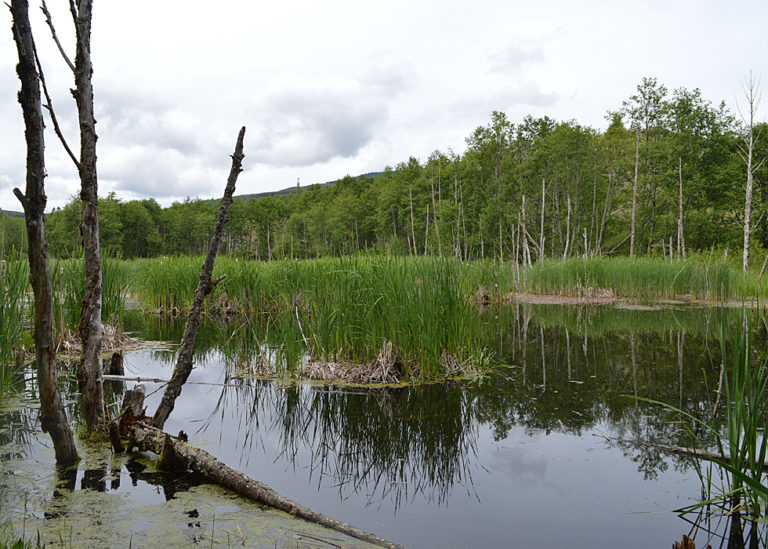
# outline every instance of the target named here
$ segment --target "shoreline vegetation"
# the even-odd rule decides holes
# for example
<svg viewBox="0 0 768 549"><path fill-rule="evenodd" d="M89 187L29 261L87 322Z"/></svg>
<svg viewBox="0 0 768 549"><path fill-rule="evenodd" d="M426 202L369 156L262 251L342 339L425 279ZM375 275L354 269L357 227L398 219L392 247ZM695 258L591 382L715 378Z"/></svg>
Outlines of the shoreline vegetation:
<svg viewBox="0 0 768 549"><path fill-rule="evenodd" d="M637 312L680 303L726 304L756 302L768 295L768 280L753 272L744 277L741 270L703 254L675 261L659 258L595 257L542 260L527 268L513 262L487 261L462 262L454 258L363 255L305 260L247 261L222 255L217 261L213 277L227 276L209 296L204 313L209 320L236 325L229 342L250 375L274 375L355 383L396 384L484 374L495 365L492 353L477 344L482 326L475 309L486 305L519 302L539 304L612 303ZM187 314L203 257L181 256L130 260L104 258L104 322L117 327L126 308L138 308L142 313L175 317ZM12 379L12 372L23 366L18 357L31 340L27 320L30 306L26 261L10 261L2 270L3 289L0 295L3 379ZM79 312L82 270L81 260L52 261L57 339L64 347L71 346Z"/></svg>

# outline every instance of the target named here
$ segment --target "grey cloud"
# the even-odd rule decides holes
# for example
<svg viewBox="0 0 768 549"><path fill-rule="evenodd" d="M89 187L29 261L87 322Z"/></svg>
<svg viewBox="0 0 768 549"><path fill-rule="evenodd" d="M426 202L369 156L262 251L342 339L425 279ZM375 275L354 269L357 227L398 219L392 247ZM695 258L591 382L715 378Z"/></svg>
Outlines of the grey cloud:
<svg viewBox="0 0 768 549"><path fill-rule="evenodd" d="M526 64L541 62L544 58L542 50L539 46L511 45L506 50L493 55L489 58L490 68L492 72L513 73L517 72Z"/></svg>
<svg viewBox="0 0 768 549"><path fill-rule="evenodd" d="M174 149L140 145L134 145L127 147L113 147L103 151L100 155L100 178L109 184L116 193L126 192L138 195L149 195L159 199L182 196L208 196L225 177L222 173L203 164L201 160L190 157Z"/></svg>
<svg viewBox="0 0 768 549"><path fill-rule="evenodd" d="M528 81L518 85L510 86L500 94L499 99L506 104L522 104L530 106L543 107L554 105L560 98L559 94L544 92L536 83Z"/></svg>
<svg viewBox="0 0 768 549"><path fill-rule="evenodd" d="M216 170L208 166L209 156L204 140L212 137L201 129L204 125L200 119L187 111L162 100L139 93L126 94L121 91L105 89L96 98L99 139L99 173L103 189L138 196L149 195L159 199L186 196L206 196L211 193L211 186L221 178L215 179Z"/></svg>
<svg viewBox="0 0 768 549"><path fill-rule="evenodd" d="M523 111L530 107L548 107L554 105L561 99L560 95L543 91L536 83L531 81L518 84L505 85L499 89L479 94L471 98L451 104L449 110L458 115L468 116L474 119L479 113L482 117L486 117L494 110L504 111L510 114L521 111L520 106L526 107Z"/></svg>
<svg viewBox="0 0 768 549"><path fill-rule="evenodd" d="M97 117L99 125L99 132L103 139L111 145L128 146L135 144L163 149L172 149L184 154L194 155L199 153L202 148L197 138L201 124L198 118L183 110L161 101L139 95L129 95L107 89L96 97Z"/></svg>
<svg viewBox="0 0 768 549"><path fill-rule="evenodd" d="M256 161L273 166L304 166L327 161L336 157L353 157L372 139L375 128L387 118L388 101L407 87L405 78L399 74L385 72L373 78L361 80L347 79L331 79L320 81L310 81L291 76L284 76L269 89L267 93L256 101L257 116L263 129L257 139L256 152L251 155Z"/></svg>

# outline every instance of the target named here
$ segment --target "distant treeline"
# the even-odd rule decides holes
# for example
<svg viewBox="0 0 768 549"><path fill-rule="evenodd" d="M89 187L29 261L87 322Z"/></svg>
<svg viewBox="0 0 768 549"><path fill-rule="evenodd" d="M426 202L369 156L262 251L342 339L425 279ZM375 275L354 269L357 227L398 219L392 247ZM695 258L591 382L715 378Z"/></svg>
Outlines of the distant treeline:
<svg viewBox="0 0 768 549"><path fill-rule="evenodd" d="M539 258L628 253L634 183L637 178L635 253L656 256L684 246L690 250L726 247L742 249L746 177L744 125L723 104L715 105L703 98L699 90L678 89L670 92L654 79L644 79L633 96L608 114L609 126L604 132L570 121L528 117L515 124L502 112L493 112L489 123L472 131L464 154L436 151L423 161L411 158L374 176L346 177L333 185L314 185L292 193L233 202L223 252L252 259L302 258L348 254L367 250L397 254L458 256L463 259L529 257L533 262ZM216 216L216 202L189 199L162 209L154 199L125 201L111 195L99 201L102 247L128 258L203 253ZM79 254L79 199L48 215L48 234L52 255L65 257ZM765 214L768 207L767 166L764 162L756 172L752 214L752 246L768 248ZM20 219L4 218L4 251L23 246L18 240ZM768 124L756 126L755 165L768 156ZM682 203L683 239L678 245L678 226Z"/></svg>

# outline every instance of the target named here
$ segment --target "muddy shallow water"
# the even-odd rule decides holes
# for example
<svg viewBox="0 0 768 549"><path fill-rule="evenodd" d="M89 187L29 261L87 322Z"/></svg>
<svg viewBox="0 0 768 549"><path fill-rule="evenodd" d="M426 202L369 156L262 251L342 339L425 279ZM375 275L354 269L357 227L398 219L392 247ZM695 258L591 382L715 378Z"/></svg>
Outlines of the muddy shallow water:
<svg viewBox="0 0 768 549"><path fill-rule="evenodd" d="M619 309L609 305L554 306L520 305L479 311L487 321L487 334L476 344L486 346L502 366L483 378L403 388L368 388L259 380L248 377L247 358L232 351L232 338L203 338L195 368L165 428L168 432L186 431L191 441L285 495L316 510L409 547L615 547L669 546L684 534L693 534L699 547L719 546L728 521L711 522L712 532L694 528L698 514L679 515L675 510L700 501L701 481L687 460L619 441L640 439L680 445L690 442L673 414L638 399L650 397L699 414L712 407L720 366L718 341L719 310L688 306L658 310ZM150 456L120 457L99 445L78 442L84 459L75 471L56 471L48 437L37 432L36 413L31 401L5 403L0 433L0 511L18 532L39 533L65 546L147 547L201 545L261 547L357 547L363 544L255 505L185 474L180 478L154 472ZM173 365L173 353L156 350L132 352L125 357L126 375L168 378ZM132 326L145 338L175 339L180 326L158 326L152 319ZM147 399L153 411L161 395L158 391ZM148 383L148 394L161 386Z"/></svg>

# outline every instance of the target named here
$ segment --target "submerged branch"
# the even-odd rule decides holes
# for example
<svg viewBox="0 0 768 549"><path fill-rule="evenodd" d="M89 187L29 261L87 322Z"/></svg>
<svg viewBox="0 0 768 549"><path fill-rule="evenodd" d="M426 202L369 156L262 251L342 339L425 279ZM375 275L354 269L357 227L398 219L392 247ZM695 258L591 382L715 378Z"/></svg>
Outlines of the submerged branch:
<svg viewBox="0 0 768 549"><path fill-rule="evenodd" d="M640 446L644 446L661 450L666 452L684 456L692 457L709 461L718 461L730 465L731 463L731 457L727 455L717 452L711 452L695 448L684 447L671 445L662 444L636 440L631 440L612 438L602 434L603 437L610 442L615 442ZM762 466L763 471L768 472L768 461L765 461Z"/></svg>

